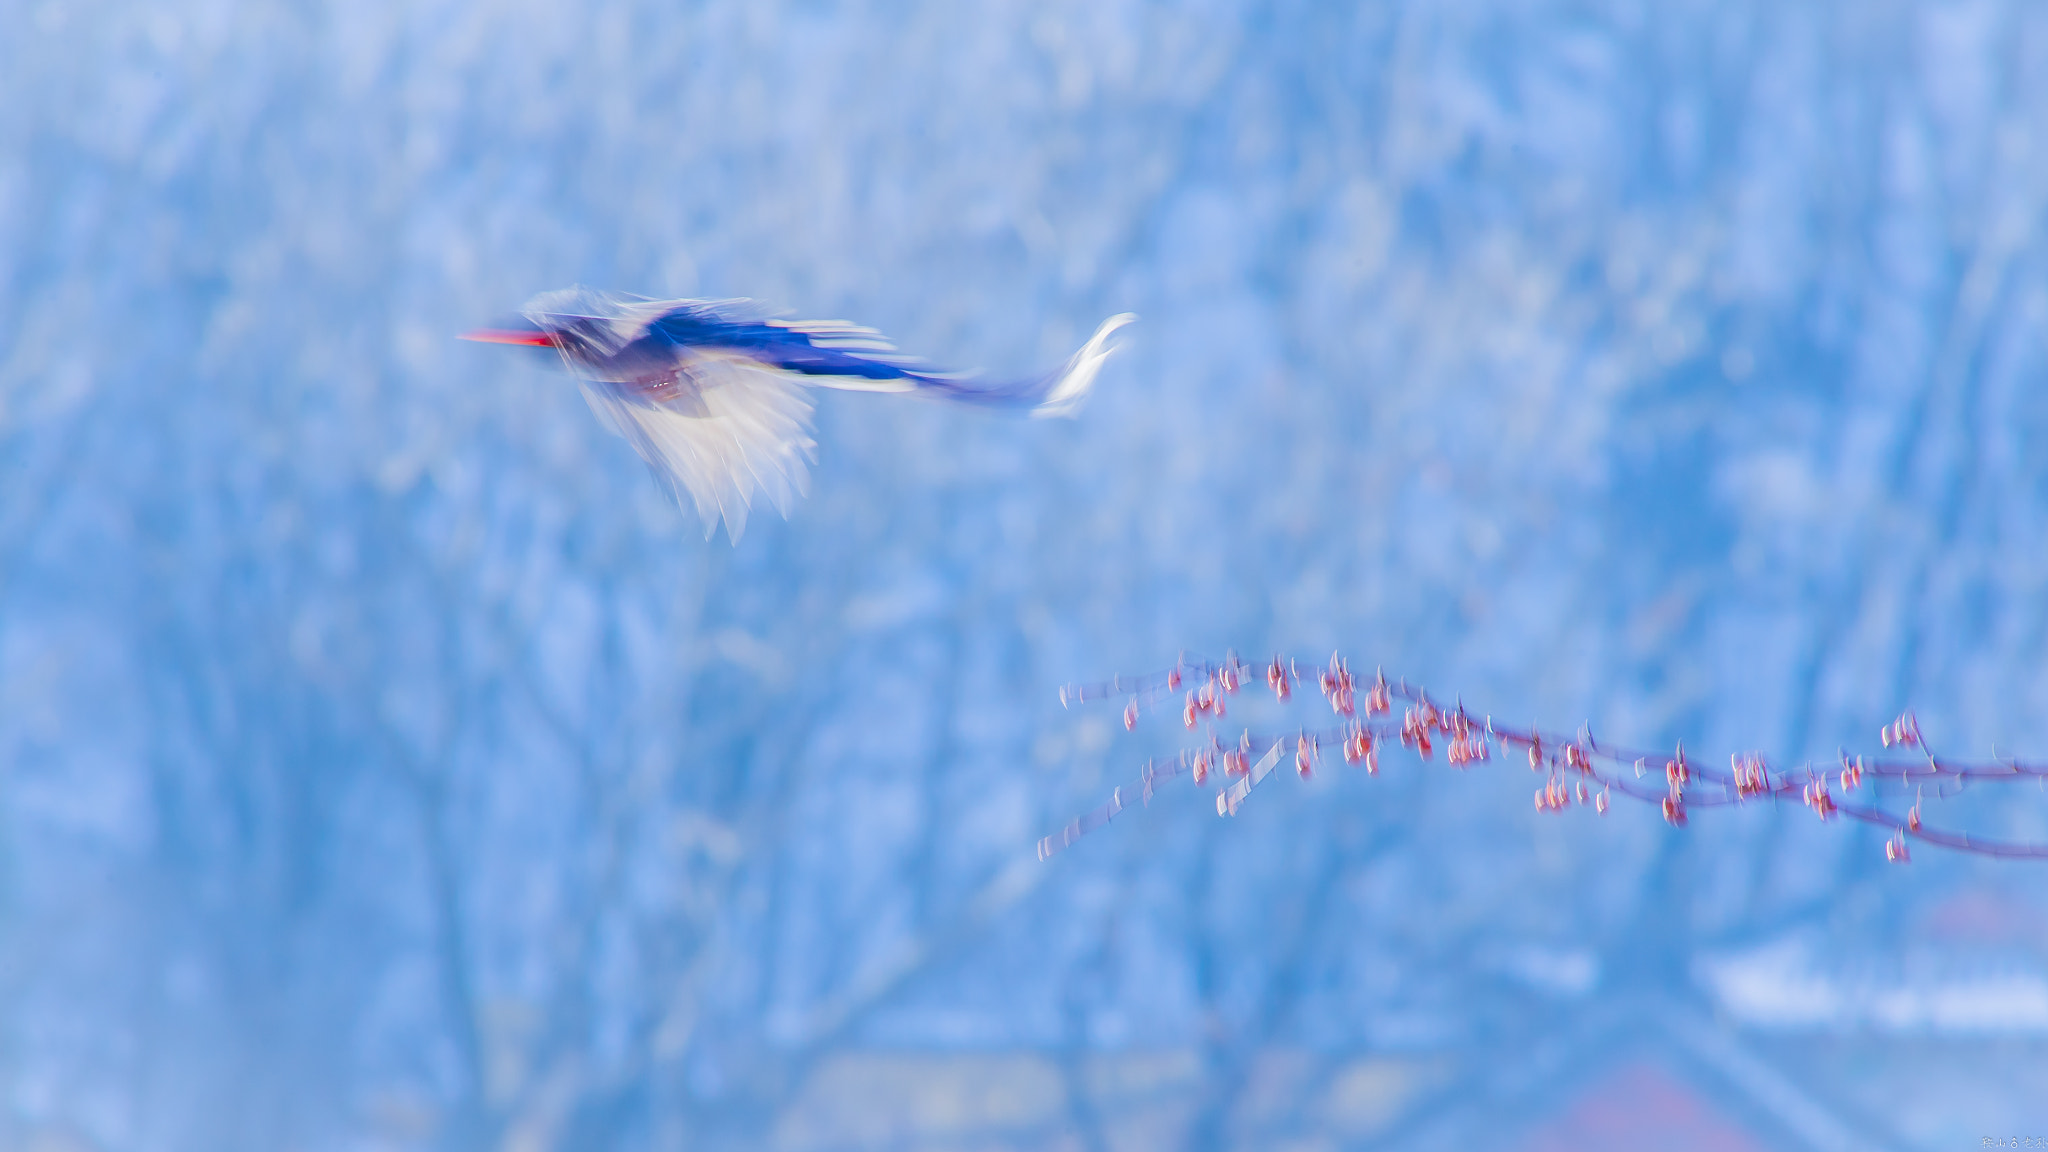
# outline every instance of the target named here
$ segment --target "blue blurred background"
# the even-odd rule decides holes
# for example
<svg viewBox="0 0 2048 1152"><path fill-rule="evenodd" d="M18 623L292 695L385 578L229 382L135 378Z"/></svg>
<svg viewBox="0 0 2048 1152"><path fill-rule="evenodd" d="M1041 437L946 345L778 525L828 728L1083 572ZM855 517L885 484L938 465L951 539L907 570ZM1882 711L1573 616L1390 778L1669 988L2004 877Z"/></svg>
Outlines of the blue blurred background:
<svg viewBox="0 0 2048 1152"><path fill-rule="evenodd" d="M1702 815L1680 833L1643 808L1538 816L1521 769L1417 767L1274 782L1231 822L1183 787L1042 865L1032 844L1180 741L1175 723L1058 707L1064 681L1165 666L1180 651L1351 655L1498 715L1650 745L1829 759L1911 704L1931 740L1958 753L2048 752L2047 11L2003 2L834 3L818 0L614 4L14 0L0 10L0 1145L40 1152L326 1149L1942 1149L2048 1131L2048 901L2041 868L1927 851L1887 868L1879 834L1769 807ZM792 515L707 544L559 376L454 334L573 282L651 295L744 295L873 324L941 363L1017 372L1055 365L1109 312L1143 315L1078 422L1009 421L875 396L825 395L814 493ZM2047 804L2025 793L1941 812L1986 833L2048 839Z"/></svg>

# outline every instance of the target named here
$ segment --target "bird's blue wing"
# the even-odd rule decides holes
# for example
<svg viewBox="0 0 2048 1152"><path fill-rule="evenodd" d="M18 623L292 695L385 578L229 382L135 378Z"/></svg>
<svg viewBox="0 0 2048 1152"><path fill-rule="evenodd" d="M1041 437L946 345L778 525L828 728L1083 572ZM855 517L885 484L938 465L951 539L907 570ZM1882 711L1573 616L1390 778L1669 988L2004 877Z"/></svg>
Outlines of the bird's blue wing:
<svg viewBox="0 0 2048 1152"><path fill-rule="evenodd" d="M679 302L647 325L647 334L681 349L715 349L744 356L768 367L809 376L850 378L871 381L903 381L908 388L918 381L947 378L918 359L901 354L887 337L874 329L841 320L789 320L761 315L752 300Z"/></svg>

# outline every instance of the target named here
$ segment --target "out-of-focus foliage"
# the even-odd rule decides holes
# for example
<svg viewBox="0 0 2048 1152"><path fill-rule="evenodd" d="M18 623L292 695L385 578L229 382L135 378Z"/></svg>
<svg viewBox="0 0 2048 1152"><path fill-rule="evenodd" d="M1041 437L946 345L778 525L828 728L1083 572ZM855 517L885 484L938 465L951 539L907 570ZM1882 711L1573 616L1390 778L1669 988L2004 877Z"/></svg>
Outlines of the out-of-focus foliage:
<svg viewBox="0 0 2048 1152"><path fill-rule="evenodd" d="M2016 1030L2039 1068L2048 914L2037 877L1965 858L1885 869L1878 838L1790 810L1699 821L1682 835L1634 809L1602 822L1535 817L1522 777L1388 773L1277 787L1227 825L1198 796L1161 803L1040 867L1034 838L1126 776L1170 735L1060 712L1054 690L1073 677L1166 664L1177 650L1344 647L1480 708L1637 741L1786 758L1867 742L1909 702L1933 741L2048 752L2048 14L2024 3L832 4L18 3L0 37L0 1144L67 1149L897 1147L968 1128L886 1102L943 1065L990 1138L1032 1147L1271 1146L1285 1137L1493 1145L1579 1080L1544 1044L1621 1052L1658 1019L1755 1042L1707 1086L1765 1137L1825 1145L1838 1130L1727 1068L1812 1068L1844 1028ZM1004 422L884 398L826 397L811 499L731 548L698 531L589 417L570 383L451 337L534 293L574 281L653 295L754 296L874 324L938 361L1018 371L1052 365L1104 314L1146 317L1078 423ZM2038 1119L2015 1080L1949 1090L1967 1111L1871 1087L1922 1059L1912 1045L1818 1092L1857 1132L1932 1146ZM1771 992L1839 971L1857 987L1935 988L1995 944L1999 988L1989 1013L1815 1009ZM2039 813L1983 812L1987 829L2040 837Z"/></svg>

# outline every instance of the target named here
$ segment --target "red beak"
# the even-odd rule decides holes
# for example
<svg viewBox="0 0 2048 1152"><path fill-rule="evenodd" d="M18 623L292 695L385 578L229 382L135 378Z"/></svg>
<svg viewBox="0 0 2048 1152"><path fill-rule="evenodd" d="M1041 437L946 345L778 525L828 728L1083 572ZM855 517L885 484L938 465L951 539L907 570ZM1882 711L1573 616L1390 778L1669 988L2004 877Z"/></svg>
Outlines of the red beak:
<svg viewBox="0 0 2048 1152"><path fill-rule="evenodd" d="M555 338L550 333L532 330L486 329L474 330L461 335L461 339L472 341L533 347L556 347Z"/></svg>

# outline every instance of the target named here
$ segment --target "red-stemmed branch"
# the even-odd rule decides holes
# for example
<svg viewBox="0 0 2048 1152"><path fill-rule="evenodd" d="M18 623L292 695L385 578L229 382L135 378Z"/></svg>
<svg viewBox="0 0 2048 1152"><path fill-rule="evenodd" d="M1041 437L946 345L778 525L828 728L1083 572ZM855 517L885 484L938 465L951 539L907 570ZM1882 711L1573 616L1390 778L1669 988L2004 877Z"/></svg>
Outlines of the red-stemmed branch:
<svg viewBox="0 0 2048 1152"><path fill-rule="evenodd" d="M1148 804L1160 785L1187 775L1201 788L1216 774L1223 782L1215 797L1218 815L1232 816L1292 750L1295 770L1306 779L1324 758L1326 747L1338 748L1345 762L1376 775L1381 750L1394 742L1429 761L1440 743L1451 766L1464 769L1519 753L1546 780L1533 797L1537 811L1555 813L1584 804L1605 815L1614 794L1657 805L1668 823L1683 827L1691 810L1797 798L1822 820L1844 817L1887 829L1886 859L1906 863L1909 840L1999 858L2048 860L2048 844L1996 841L1926 826L1920 816L1923 797L1947 798L1981 781L2042 780L2048 765L2015 761L1963 762L1938 755L1928 747L1910 711L1881 730L1885 757L1841 756L1839 766L1772 769L1759 754L1734 755L1726 768L1693 761L1680 743L1670 754L1602 745L1584 728L1569 737L1473 714L1460 702L1446 706L1421 688L1375 673L1369 682L1359 680L1338 654L1314 676L1337 721L1331 726L1280 733L1245 730L1232 742L1221 735L1230 700L1260 671L1279 702L1289 702L1305 677L1296 661L1278 656L1260 670L1230 654L1218 663L1185 656L1165 671L1061 689L1063 706L1122 699L1124 727L1134 729L1141 714L1169 701L1178 704L1184 728L1206 733L1206 741L1167 760L1149 759L1135 784L1115 790L1107 803L1038 842L1039 858L1046 859L1114 818L1135 800ZM1879 781L1892 781L1915 791L1914 803L1902 816L1883 808L1875 795Z"/></svg>

